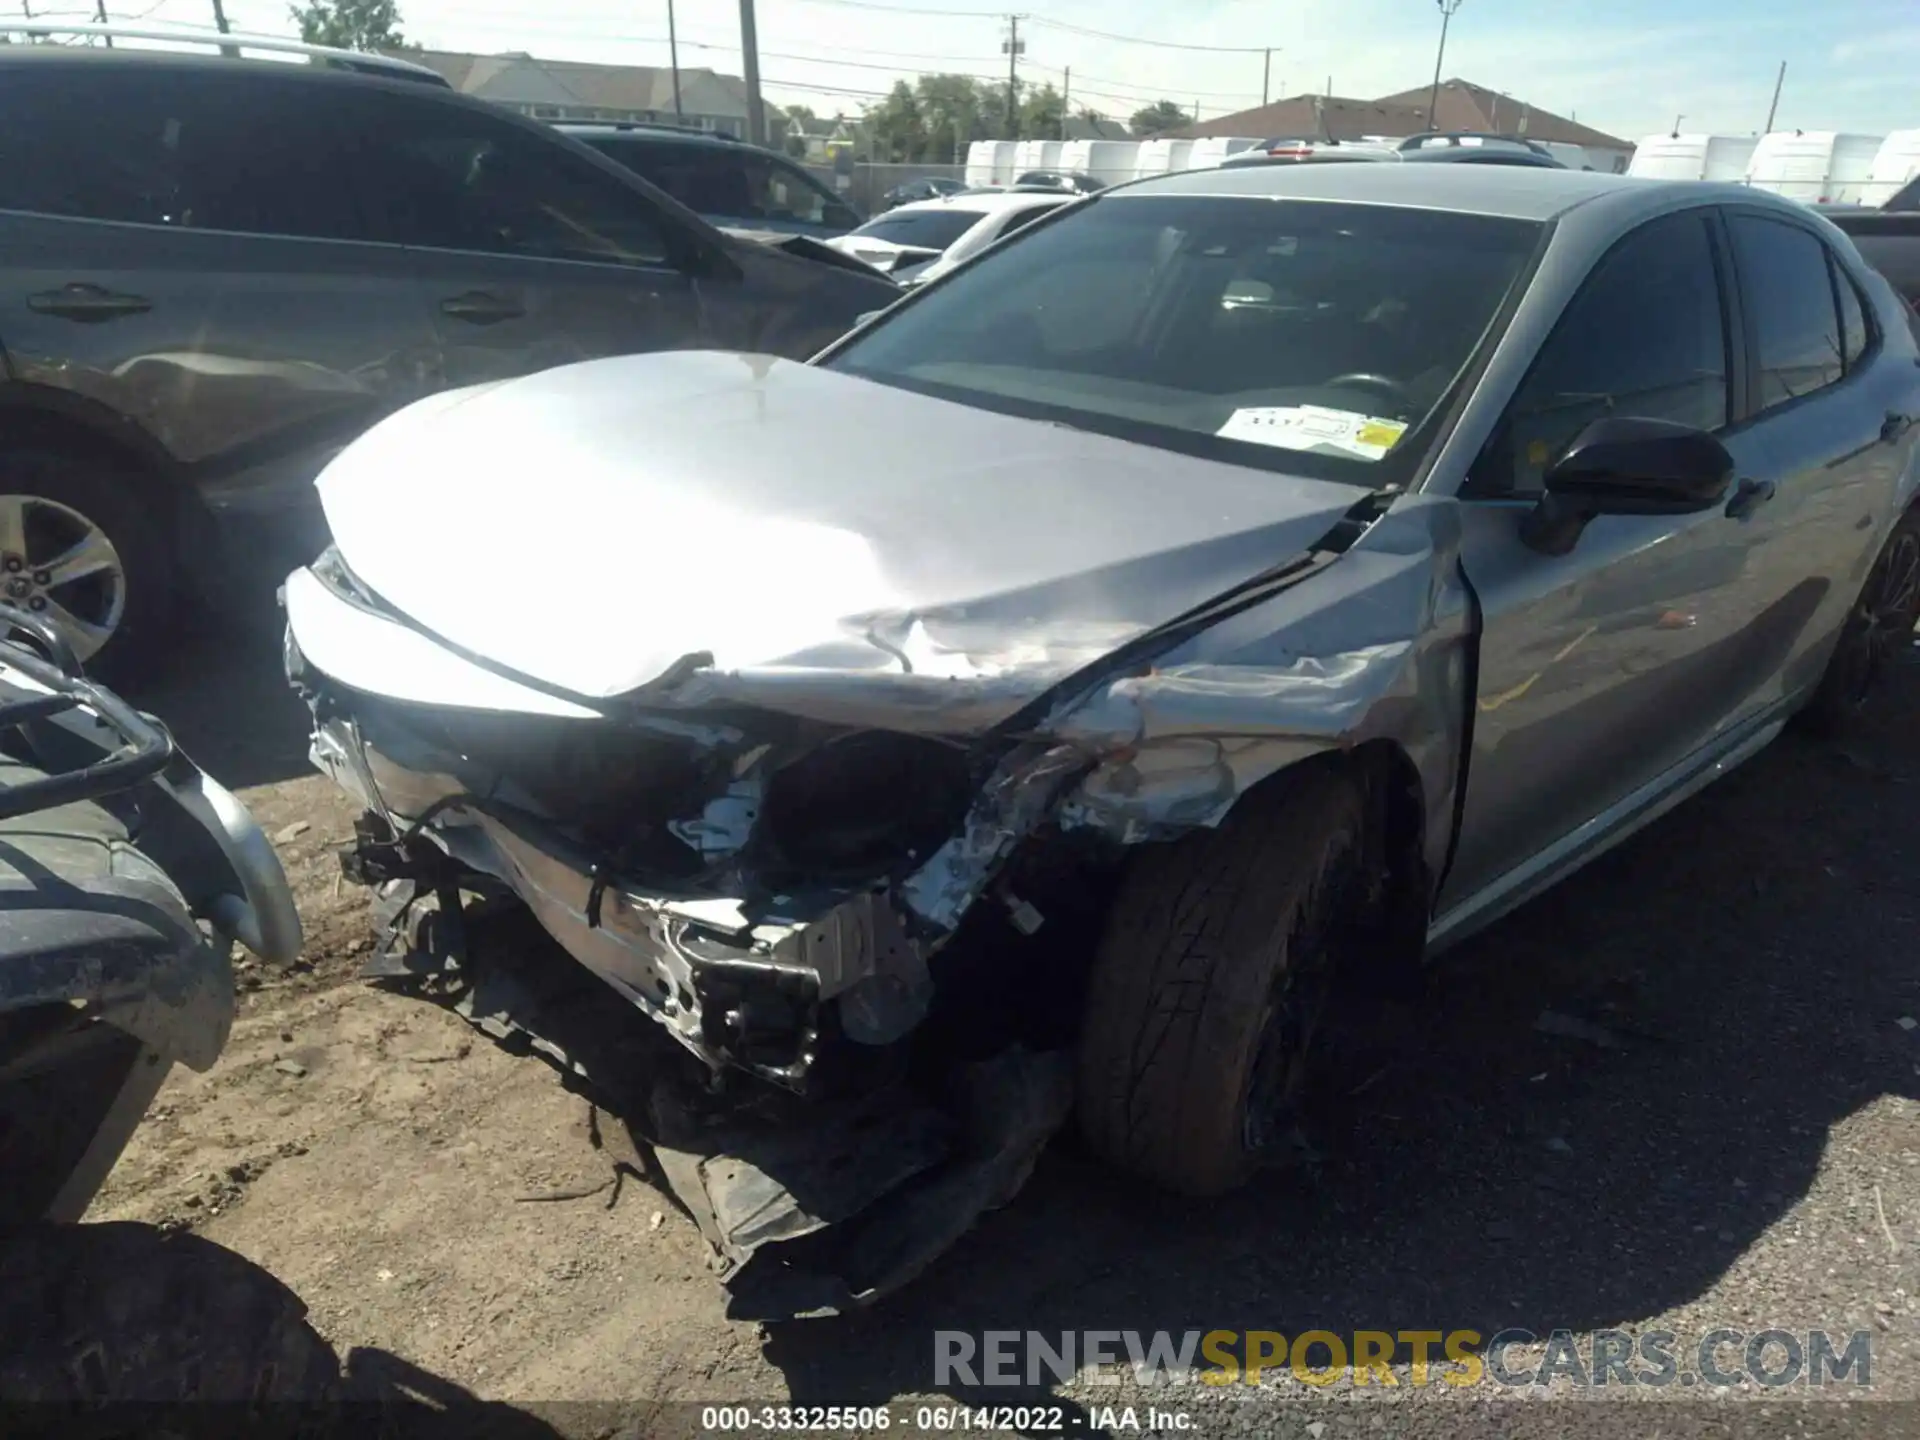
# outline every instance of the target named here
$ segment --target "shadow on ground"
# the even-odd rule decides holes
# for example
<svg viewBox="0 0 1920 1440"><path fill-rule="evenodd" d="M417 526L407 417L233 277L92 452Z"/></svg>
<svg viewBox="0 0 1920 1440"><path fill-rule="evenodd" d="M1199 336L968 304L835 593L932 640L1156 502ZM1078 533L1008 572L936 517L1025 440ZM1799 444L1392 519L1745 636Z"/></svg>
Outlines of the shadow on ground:
<svg viewBox="0 0 1920 1440"><path fill-rule="evenodd" d="M860 1404L933 1389L934 1330L1307 1330L1589 1329L1658 1315L1697 1298L1813 1184L1832 1126L1882 1095L1920 1096L1913 1041L1894 1022L1920 1012L1920 772L1904 722L1920 700L1920 666L1899 673L1885 723L1840 748L1787 737L1735 774L1436 965L1417 994L1343 996L1336 1055L1309 1114L1319 1163L1270 1178L1225 1201L1196 1205L1115 1180L1058 1143L1026 1190L907 1291L865 1316L774 1327L765 1346L799 1403ZM1600 1023L1612 1045L1554 1037L1535 1028L1544 1011ZM1822 1284L1814 1277L1777 1303L1818 1306ZM976 1402L1012 1403L1018 1392L948 1388ZM1830 1324L1831 1315L1781 1313L1778 1323ZM1805 1254L1811 1278L1833 1258Z"/></svg>
<svg viewBox="0 0 1920 1440"><path fill-rule="evenodd" d="M310 716L285 679L279 628L264 621L243 627L230 624L197 632L184 640L163 670L123 687L125 698L165 721L180 745L206 772L231 790L313 774L306 755Z"/></svg>

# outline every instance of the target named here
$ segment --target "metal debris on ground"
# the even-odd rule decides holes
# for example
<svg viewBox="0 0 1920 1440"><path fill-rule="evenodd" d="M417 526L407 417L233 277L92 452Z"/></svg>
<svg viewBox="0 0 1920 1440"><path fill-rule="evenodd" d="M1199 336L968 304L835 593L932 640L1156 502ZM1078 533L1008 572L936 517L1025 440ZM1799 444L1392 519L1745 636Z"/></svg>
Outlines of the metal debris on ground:
<svg viewBox="0 0 1920 1440"><path fill-rule="evenodd" d="M309 1073L306 1067L294 1061L284 1059L275 1062L274 1069L280 1073L296 1078L303 1078Z"/></svg>

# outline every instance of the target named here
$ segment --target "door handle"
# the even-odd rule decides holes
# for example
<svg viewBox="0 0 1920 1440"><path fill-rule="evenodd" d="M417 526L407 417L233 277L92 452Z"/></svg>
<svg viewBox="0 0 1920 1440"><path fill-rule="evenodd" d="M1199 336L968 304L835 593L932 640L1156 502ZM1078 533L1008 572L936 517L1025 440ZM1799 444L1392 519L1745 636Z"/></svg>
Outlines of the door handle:
<svg viewBox="0 0 1920 1440"><path fill-rule="evenodd" d="M1894 443L1904 436L1915 423L1914 417L1897 412L1888 412L1879 433L1881 441L1887 443Z"/></svg>
<svg viewBox="0 0 1920 1440"><path fill-rule="evenodd" d="M143 296L115 293L97 285L75 282L56 290L37 293L28 297L27 304L32 311L84 323L95 323L151 310L153 302Z"/></svg>
<svg viewBox="0 0 1920 1440"><path fill-rule="evenodd" d="M522 317L525 313L524 308L516 301L480 291L473 291L442 300L439 307L442 313L450 317L481 325L491 324Z"/></svg>
<svg viewBox="0 0 1920 1440"><path fill-rule="evenodd" d="M1775 481L1757 481L1744 478L1738 481L1734 494L1727 502L1724 512L1728 518L1744 519L1760 506L1773 498L1777 489Z"/></svg>

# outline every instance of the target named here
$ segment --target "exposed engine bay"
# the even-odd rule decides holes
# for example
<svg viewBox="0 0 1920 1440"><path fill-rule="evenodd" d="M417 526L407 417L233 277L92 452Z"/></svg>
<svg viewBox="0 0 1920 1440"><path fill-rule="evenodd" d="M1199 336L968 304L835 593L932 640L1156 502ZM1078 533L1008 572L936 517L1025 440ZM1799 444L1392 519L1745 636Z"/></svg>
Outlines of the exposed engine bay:
<svg viewBox="0 0 1920 1440"><path fill-rule="evenodd" d="M1191 536L1096 530L1076 554L1015 555L963 573L911 532L924 577L953 573L991 599L896 579L861 606L859 567L842 564L823 596L751 589L812 572L784 555L785 576L742 569L726 613L633 611L631 595L586 611L631 616L637 644L540 648L476 583L424 583L408 537L464 524L363 485L419 407L376 429L320 482L337 546L286 584L288 674L314 710L313 761L366 807L345 871L376 890L383 937L369 973L434 995L495 1037L538 1052L627 1121L712 1244L736 1317L769 1319L837 1312L895 1289L1017 1189L1073 1105L1073 1062L1085 971L1126 848L1215 824L1260 781L1311 755L1411 734L1442 844L1452 801L1469 608L1454 573L1449 510L1318 481L1199 511ZM1018 438L1088 462L1089 496L1116 483L1117 441L1020 425ZM655 555L678 544L672 508L628 478L622 495ZM1329 589L1372 596L1377 634L1335 633L1317 618ZM690 433L711 475L728 445L764 439L714 423ZM467 574L485 570L486 532L439 537ZM656 424L647 437L653 465L670 472L676 439ZM761 361L745 382L753 404L782 403ZM674 356L678 374L723 360L722 379L746 357ZM738 547L771 521L758 509L725 532ZM843 544L851 522L815 511L807 519ZM776 364L791 385L811 386L822 372ZM713 650L674 640L676 628L716 635ZM470 391L464 433L488 442ZM943 542L978 545L964 524L948 523ZM758 606L767 612L759 631L730 620ZM1416 884L1431 857L1407 857Z"/></svg>

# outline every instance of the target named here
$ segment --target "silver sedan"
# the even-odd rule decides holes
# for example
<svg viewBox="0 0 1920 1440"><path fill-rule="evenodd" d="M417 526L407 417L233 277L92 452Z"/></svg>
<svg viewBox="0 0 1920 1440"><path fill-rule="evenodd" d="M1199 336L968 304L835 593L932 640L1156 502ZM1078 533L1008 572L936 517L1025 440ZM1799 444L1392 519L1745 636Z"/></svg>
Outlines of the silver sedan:
<svg viewBox="0 0 1920 1440"><path fill-rule="evenodd" d="M1920 611L1919 354L1911 316L1839 231L1808 209L1748 190L1497 167L1351 165L1191 172L1122 187L1062 209L898 303L807 364L707 352L603 360L422 403L345 451L319 484L337 548L288 582L292 672L315 702L317 759L368 805L358 872L389 887L390 945L409 971L472 967L503 906L555 942L539 985L568 969L688 1069L660 1074L755 1158L739 1166L665 1164L727 1262L743 1314L834 1308L888 1289L1018 1183L1038 1146L1072 1111L1095 1153L1182 1192L1221 1192L1284 1150L1330 974L1430 955L1552 883L1761 748L1793 720L1831 732L1860 712ZM503 989L486 1023L535 1035L576 1073L615 1071ZM876 1249L838 1254L815 1240L821 1166ZM402 882L429 908L481 893L458 947L408 913ZM541 558L566 565L565 600L503 581Z"/></svg>

